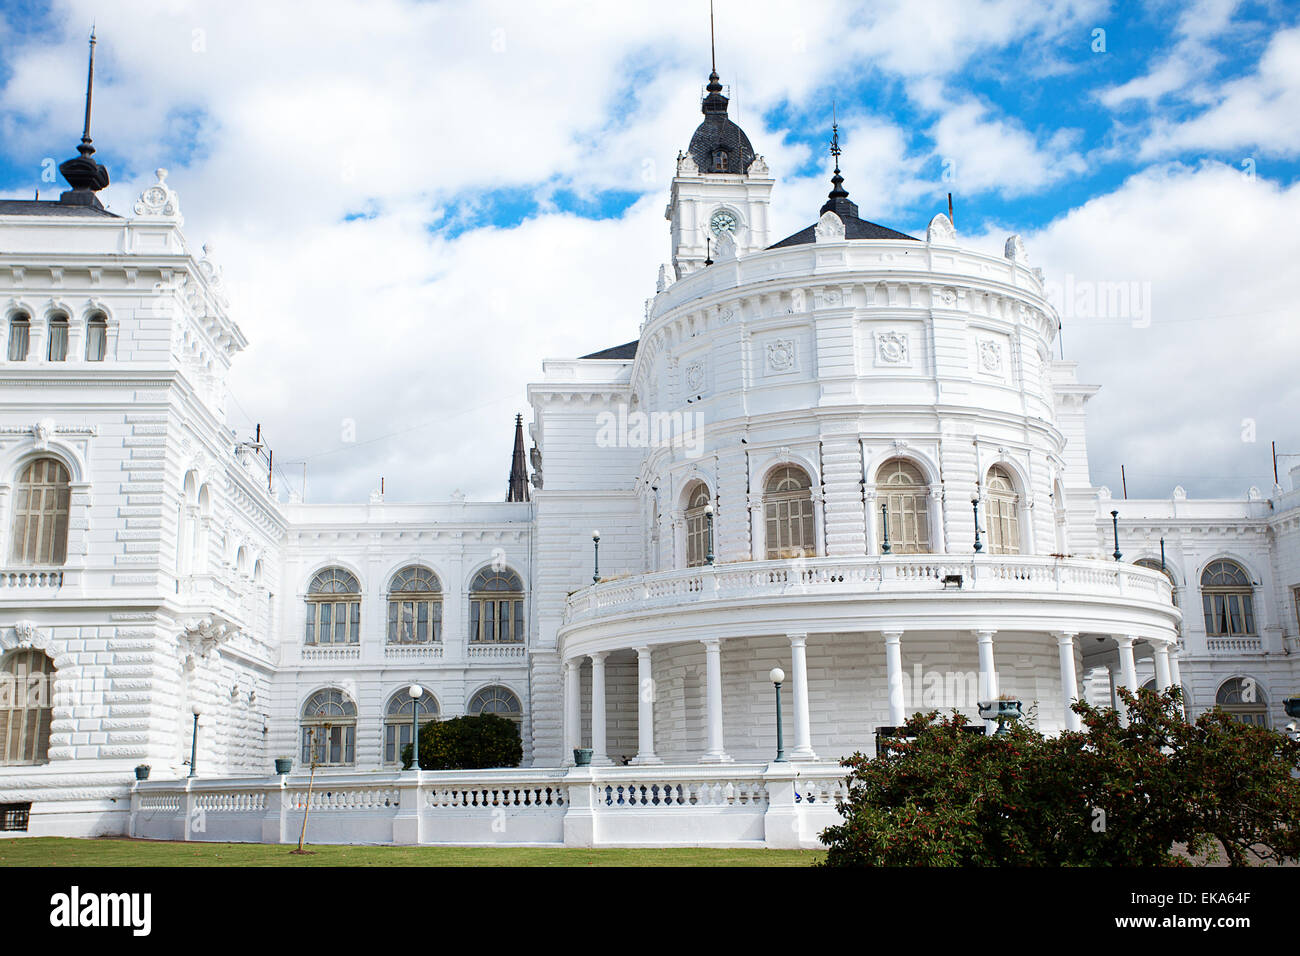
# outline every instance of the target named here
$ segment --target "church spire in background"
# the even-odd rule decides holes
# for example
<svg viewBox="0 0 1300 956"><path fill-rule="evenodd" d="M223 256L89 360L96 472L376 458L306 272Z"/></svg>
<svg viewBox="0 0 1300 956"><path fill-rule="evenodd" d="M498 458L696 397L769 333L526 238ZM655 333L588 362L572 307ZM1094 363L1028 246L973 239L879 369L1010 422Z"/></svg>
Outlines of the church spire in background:
<svg viewBox="0 0 1300 956"><path fill-rule="evenodd" d="M506 502L526 502L530 500L524 445L523 420L522 414L516 414L514 443Z"/></svg>
<svg viewBox="0 0 1300 956"><path fill-rule="evenodd" d="M79 156L60 164L59 171L72 188L59 196L62 203L102 207L95 193L109 185L108 169L91 158L95 152L91 137L91 118L93 93L94 59L96 39L93 27L89 42L88 69L83 134L78 150Z"/></svg>

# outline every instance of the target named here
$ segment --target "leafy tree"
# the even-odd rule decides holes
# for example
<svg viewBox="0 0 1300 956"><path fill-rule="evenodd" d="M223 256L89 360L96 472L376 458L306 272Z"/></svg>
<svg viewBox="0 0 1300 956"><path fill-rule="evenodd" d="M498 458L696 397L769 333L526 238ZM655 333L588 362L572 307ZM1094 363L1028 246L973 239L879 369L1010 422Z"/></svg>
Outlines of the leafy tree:
<svg viewBox="0 0 1300 956"><path fill-rule="evenodd" d="M1277 733L1233 721L1215 710L1189 724L1184 718L1178 689L1165 693L1120 691L1130 718L1124 723L1114 709L1075 704L1086 729L1049 738L1020 723L999 737L962 733L962 715L916 714L907 723L907 736L894 741L873 761L858 753L842 762L851 769L849 797L840 807L845 822L827 829L821 838L831 847L824 865L965 865L970 866L1187 865L1173 845L1184 844L1190 854L1214 856L1221 845L1233 866L1251 859L1276 860L1300 857L1300 783L1290 772L1300 761L1300 745Z"/></svg>
<svg viewBox="0 0 1300 956"><path fill-rule="evenodd" d="M522 759L522 745L518 726L512 721L494 714L486 713L478 715L458 717L442 721L432 721L421 727L419 735L419 768L429 770L517 767ZM408 744L402 751L403 766L406 770L411 767L412 749Z"/></svg>

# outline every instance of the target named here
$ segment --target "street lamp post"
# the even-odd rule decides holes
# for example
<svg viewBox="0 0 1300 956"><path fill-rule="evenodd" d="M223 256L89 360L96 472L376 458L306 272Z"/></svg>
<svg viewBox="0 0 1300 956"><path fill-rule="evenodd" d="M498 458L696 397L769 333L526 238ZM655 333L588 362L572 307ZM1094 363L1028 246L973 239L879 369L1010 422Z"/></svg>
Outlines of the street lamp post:
<svg viewBox="0 0 1300 956"><path fill-rule="evenodd" d="M418 750L418 703L424 692L420 685L413 683L408 688L408 693L411 699L413 716L412 717L412 769L419 771Z"/></svg>
<svg viewBox="0 0 1300 956"><path fill-rule="evenodd" d="M1114 560L1119 561L1123 558L1119 549L1118 538L1118 511L1114 510L1111 512L1113 524L1114 540L1115 549L1113 554Z"/></svg>
<svg viewBox="0 0 1300 956"><path fill-rule="evenodd" d="M775 687L776 705L776 725L777 751L775 762L787 762L784 754L781 704L781 685L786 677L783 670L775 666L769 673L769 677Z"/></svg>
<svg viewBox="0 0 1300 956"><path fill-rule="evenodd" d="M593 584L599 583L599 546L600 534L598 530L593 530L592 535L594 550Z"/></svg>
<svg viewBox="0 0 1300 956"><path fill-rule="evenodd" d="M982 550L982 545L980 539L979 512L978 511L980 498L974 495L971 500L973 510L975 534L974 539L974 551L979 554Z"/></svg>
<svg viewBox="0 0 1300 956"><path fill-rule="evenodd" d="M711 501L705 505L704 512L706 517L707 527L707 545L706 564L713 565L715 560L714 547L714 507Z"/></svg>
<svg viewBox="0 0 1300 956"><path fill-rule="evenodd" d="M883 535L882 554L889 554L891 551L891 546L889 540L888 515L887 502L882 501L881 506Z"/></svg>
<svg viewBox="0 0 1300 956"><path fill-rule="evenodd" d="M190 769L188 776L192 778L196 776L197 738L199 723L200 711L197 705L192 706L193 720L193 727Z"/></svg>

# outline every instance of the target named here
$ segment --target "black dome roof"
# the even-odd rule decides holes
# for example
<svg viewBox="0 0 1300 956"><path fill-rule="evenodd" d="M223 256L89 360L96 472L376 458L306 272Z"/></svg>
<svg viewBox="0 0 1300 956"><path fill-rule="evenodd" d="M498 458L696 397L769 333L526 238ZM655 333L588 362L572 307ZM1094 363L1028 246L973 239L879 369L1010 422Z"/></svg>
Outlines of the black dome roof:
<svg viewBox="0 0 1300 956"><path fill-rule="evenodd" d="M688 151L701 173L746 174L756 155L747 136L727 115L728 99L723 93L717 72L712 72L702 107L705 118L692 136ZM715 158L720 150L726 153L725 169L715 168Z"/></svg>

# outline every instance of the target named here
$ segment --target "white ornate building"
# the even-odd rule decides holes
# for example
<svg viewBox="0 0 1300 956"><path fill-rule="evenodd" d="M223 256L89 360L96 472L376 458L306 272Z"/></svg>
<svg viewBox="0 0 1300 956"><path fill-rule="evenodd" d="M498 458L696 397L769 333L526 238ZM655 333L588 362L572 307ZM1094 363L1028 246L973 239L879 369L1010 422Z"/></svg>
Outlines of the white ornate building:
<svg viewBox="0 0 1300 956"><path fill-rule="evenodd" d="M678 160L667 211L673 245L636 342L544 366L542 380L529 387L531 456L518 422L507 502L314 505L279 500L261 444L240 441L224 423L227 371L247 343L224 298L220 269L185 242L180 203L162 169L127 217L104 211L94 194L108 182L87 137L64 171L72 188L57 201L0 200L0 550L0 820L30 833L135 833L282 840L302 799L299 777L271 778L275 757L307 761L307 730L320 727L319 776L353 816L322 814L325 839L809 843L815 829L774 837L837 771L835 763L914 710L955 706L975 719L977 699L1014 694L1047 733L1076 725L1067 702L1082 695L1108 702L1113 685L1182 682L1193 713L1222 702L1246 719L1281 727L1281 699L1299 689L1300 488L1232 500L1113 500L1087 473L1086 403L1097 390L1051 354L1059 321L1018 236L996 257L965 248L942 213L919 239L861 219L838 174L814 225L773 244L768 213L774 178L735 123L715 73L703 103L705 119ZM469 799L448 776L400 773L396 757L410 735L410 683L424 686L423 720L489 710L519 719L527 769L473 777L533 823L502 838L484 824L443 832L438 814ZM613 813L625 797L652 816L663 801L718 813L670 832ZM776 764L772 666L783 667L787 764ZM576 747L592 748L593 768L568 770ZM600 530L599 583L593 584L593 526ZM133 787L137 764L153 768L150 783ZM198 711L196 778L187 778Z"/></svg>

